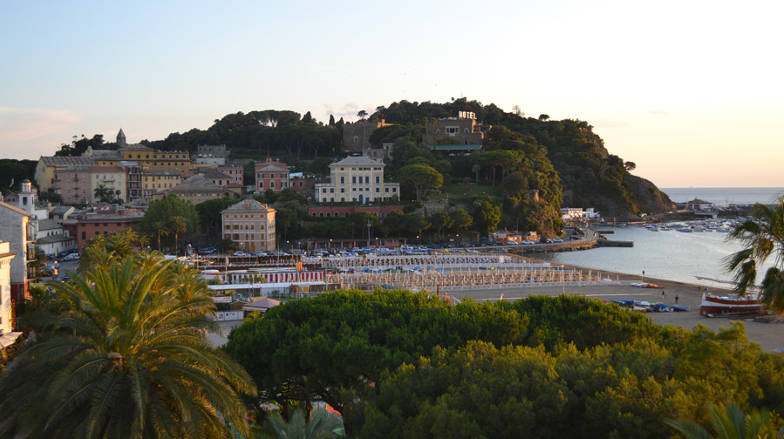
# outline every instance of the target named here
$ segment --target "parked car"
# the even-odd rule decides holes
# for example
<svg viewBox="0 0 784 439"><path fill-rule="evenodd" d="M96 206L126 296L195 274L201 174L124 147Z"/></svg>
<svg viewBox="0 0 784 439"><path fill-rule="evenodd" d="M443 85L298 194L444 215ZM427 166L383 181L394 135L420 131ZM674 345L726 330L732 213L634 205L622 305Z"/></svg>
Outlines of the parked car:
<svg viewBox="0 0 784 439"><path fill-rule="evenodd" d="M75 261L80 259L80 257L79 253L75 252L73 253L71 253L62 258L62 261Z"/></svg>

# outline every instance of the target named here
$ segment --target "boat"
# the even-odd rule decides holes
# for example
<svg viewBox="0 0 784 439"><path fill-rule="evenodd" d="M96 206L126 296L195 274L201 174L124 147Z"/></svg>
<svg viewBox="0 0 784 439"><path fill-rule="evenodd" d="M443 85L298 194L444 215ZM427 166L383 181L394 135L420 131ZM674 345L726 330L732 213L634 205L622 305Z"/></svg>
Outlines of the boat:
<svg viewBox="0 0 784 439"><path fill-rule="evenodd" d="M762 306L761 301L758 297L752 296L719 296L703 293L700 308L700 315L707 317L712 317L725 314L758 313L762 311Z"/></svg>

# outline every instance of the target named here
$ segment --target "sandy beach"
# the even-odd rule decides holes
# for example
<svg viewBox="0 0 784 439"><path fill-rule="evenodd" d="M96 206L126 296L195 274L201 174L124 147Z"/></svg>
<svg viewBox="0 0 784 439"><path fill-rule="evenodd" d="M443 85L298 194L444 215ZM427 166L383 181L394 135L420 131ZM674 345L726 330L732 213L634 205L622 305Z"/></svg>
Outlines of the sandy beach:
<svg viewBox="0 0 784 439"><path fill-rule="evenodd" d="M670 304L675 303L675 297L678 296L678 304L689 306L689 312L648 313L649 318L658 323L665 325L674 325L690 329L700 324L717 331L720 327L729 327L734 320L727 318L706 318L699 315L699 309L702 293L706 291L717 293L727 293L727 290L661 279L645 278L645 282L655 283L662 288L641 288L630 286L634 282L640 282L640 276L633 276L625 274L602 271L602 277L613 280L603 284L583 286L556 286L521 288L505 288L471 291L449 292L454 297L469 297L477 301L492 301L499 300L503 294L503 300L515 300L534 295L545 295L576 294L608 301L614 299L629 299ZM757 343L767 352L784 352L784 323L761 323L749 318L739 319L745 323L747 337L753 342ZM588 271L585 267L574 267ZM596 272L600 270L590 270Z"/></svg>

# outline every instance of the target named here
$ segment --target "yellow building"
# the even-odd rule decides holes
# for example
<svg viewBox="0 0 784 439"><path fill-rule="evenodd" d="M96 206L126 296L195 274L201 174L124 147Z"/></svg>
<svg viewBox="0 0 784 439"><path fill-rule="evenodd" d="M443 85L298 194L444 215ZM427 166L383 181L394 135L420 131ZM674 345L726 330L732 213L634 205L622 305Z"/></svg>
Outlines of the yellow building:
<svg viewBox="0 0 784 439"><path fill-rule="evenodd" d="M140 144L127 145L126 136L121 128L117 136L117 143L119 147L120 160L138 162L143 171L148 170L171 170L180 172L189 170L191 166L190 156L188 152L178 151L159 151Z"/></svg>
<svg viewBox="0 0 784 439"><path fill-rule="evenodd" d="M246 199L233 205L221 212L222 222L223 239L231 239L238 248L251 252L275 250L275 218L276 210L253 199Z"/></svg>
<svg viewBox="0 0 784 439"><path fill-rule="evenodd" d="M157 198L157 195L164 191L172 189L176 187L182 182L182 178L179 173L180 172L169 170L151 170L142 172L142 184L143 198L149 200Z"/></svg>

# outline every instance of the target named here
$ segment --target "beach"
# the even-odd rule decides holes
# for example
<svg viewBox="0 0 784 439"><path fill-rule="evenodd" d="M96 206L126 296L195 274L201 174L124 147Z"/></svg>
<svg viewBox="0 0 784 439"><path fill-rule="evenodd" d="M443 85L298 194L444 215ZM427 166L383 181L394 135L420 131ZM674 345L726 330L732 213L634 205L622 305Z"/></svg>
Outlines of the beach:
<svg viewBox="0 0 784 439"><path fill-rule="evenodd" d="M641 288L632 286L631 283L641 281L641 277L619 273L602 271L602 277L612 280L604 283L581 286L558 286L488 289L469 291L454 291L449 293L452 297L463 298L470 298L479 302L488 301L495 301L500 299L512 301L530 296L541 295L556 296L564 293L582 295L608 302L613 299L627 299L674 304L677 295L679 305L689 306L688 312L666 312L645 314L653 321L663 325L672 325L690 329L700 324L713 330L730 327L732 322L741 321L745 324L747 337L751 341L759 344L763 350L770 352L784 352L784 323L766 323L756 322L751 318L734 319L725 317L707 318L699 315L699 307L702 295L705 291L720 294L728 294L728 290L662 279L645 278L645 282L656 283L661 288ZM581 267L574 268L589 270Z"/></svg>

